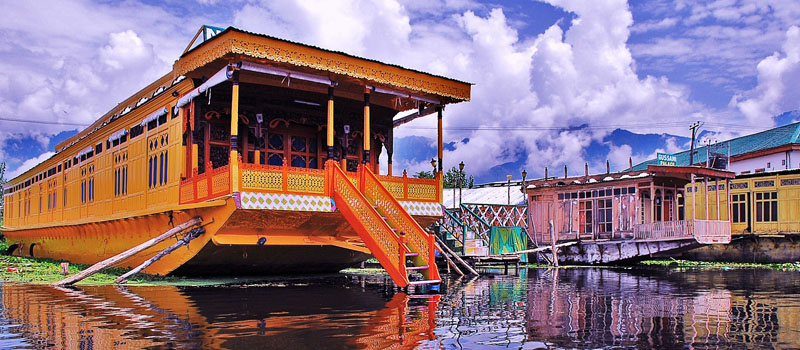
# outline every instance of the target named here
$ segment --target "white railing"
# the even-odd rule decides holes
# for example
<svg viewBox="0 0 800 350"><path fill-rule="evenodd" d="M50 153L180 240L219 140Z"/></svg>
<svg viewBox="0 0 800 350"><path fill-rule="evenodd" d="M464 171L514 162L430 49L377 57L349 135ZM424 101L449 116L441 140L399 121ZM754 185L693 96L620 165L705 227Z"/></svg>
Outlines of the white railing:
<svg viewBox="0 0 800 350"><path fill-rule="evenodd" d="M691 231L687 227L687 221L683 220L678 221L673 221L657 222L634 225L634 239L641 240L661 240L670 239L691 238Z"/></svg>
<svg viewBox="0 0 800 350"><path fill-rule="evenodd" d="M706 244L729 243L731 239L731 226L729 221L715 220L681 220L679 221L671 221L640 224L634 226L634 239L639 240L662 240L694 238L700 243Z"/></svg>
<svg viewBox="0 0 800 350"><path fill-rule="evenodd" d="M731 224L729 221L717 220L694 220L694 226L692 231L695 239L700 243L707 244L726 244L731 242Z"/></svg>

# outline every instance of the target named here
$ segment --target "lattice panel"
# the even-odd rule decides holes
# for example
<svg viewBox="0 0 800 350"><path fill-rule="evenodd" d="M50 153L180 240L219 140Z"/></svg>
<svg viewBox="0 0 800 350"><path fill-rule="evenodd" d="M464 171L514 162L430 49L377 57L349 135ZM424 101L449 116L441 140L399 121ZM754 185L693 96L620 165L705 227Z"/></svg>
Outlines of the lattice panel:
<svg viewBox="0 0 800 350"><path fill-rule="evenodd" d="M398 201L401 205L410 215L419 216L442 216L443 214L441 204L437 202L404 201Z"/></svg>
<svg viewBox="0 0 800 350"><path fill-rule="evenodd" d="M408 199L412 199L427 200L436 201L437 186L433 184L426 184L408 183Z"/></svg>
<svg viewBox="0 0 800 350"><path fill-rule="evenodd" d="M216 194L226 192L228 191L230 182L230 177L226 168L225 171L213 175L212 180L212 194Z"/></svg>
<svg viewBox="0 0 800 350"><path fill-rule="evenodd" d="M404 187L402 182L390 181L382 181L383 186L387 189L389 193L391 193L394 198L399 199L404 198Z"/></svg>
<svg viewBox="0 0 800 350"><path fill-rule="evenodd" d="M208 195L208 179L209 178L205 177L197 181L197 194L198 198L206 198Z"/></svg>
<svg viewBox="0 0 800 350"><path fill-rule="evenodd" d="M407 215L402 206L398 205L390 193L384 189L374 176L370 173L364 173L365 182L364 186L365 194L383 211L383 215L387 216L389 220L400 232L404 232L408 241L408 245L412 251L426 257L429 251L427 235L419 226L414 219Z"/></svg>
<svg viewBox="0 0 800 350"><path fill-rule="evenodd" d="M257 170L243 169L241 172L242 187L248 189L272 191L281 191L283 187L282 179L282 173L278 171L271 171Z"/></svg>
<svg viewBox="0 0 800 350"><path fill-rule="evenodd" d="M326 196L306 195L295 194L277 193L249 192L242 192L240 195L241 209L281 210L298 211L333 212L333 204L331 198Z"/></svg>
<svg viewBox="0 0 800 350"><path fill-rule="evenodd" d="M325 178L323 174L292 173L287 174L288 191L293 192L320 193L324 193Z"/></svg>
<svg viewBox="0 0 800 350"><path fill-rule="evenodd" d="M340 172L335 171L333 178L335 191L345 200L347 206L360 221L369 234L380 247L382 251L386 254L392 266L400 266L399 255L399 251L400 247L392 231L387 229L383 220L371 207L368 202L361 199L355 186L342 176ZM343 204L336 204L340 206Z"/></svg>
<svg viewBox="0 0 800 350"><path fill-rule="evenodd" d="M183 183L181 184L180 193L180 202L182 203L186 201L190 201L194 199L194 187L193 182L189 181L188 183Z"/></svg>

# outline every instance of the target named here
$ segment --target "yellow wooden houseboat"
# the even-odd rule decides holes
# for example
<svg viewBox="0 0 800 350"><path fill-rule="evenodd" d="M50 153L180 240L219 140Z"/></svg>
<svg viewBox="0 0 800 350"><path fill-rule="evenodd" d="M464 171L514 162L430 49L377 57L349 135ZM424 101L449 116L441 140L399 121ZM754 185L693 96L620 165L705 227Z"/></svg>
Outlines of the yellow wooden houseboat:
<svg viewBox="0 0 800 350"><path fill-rule="evenodd" d="M57 154L9 182L5 193L4 232L12 254L91 264L124 251L194 217L200 217L206 233L144 270L153 274L224 274L301 273L335 271L375 256L399 286L438 281L432 235L421 228L441 218L442 158L441 118L444 105L469 100L471 85L460 81L233 28L223 30L204 26L182 56L175 63L172 71L124 101L86 129L55 147ZM439 118L438 169L435 179L415 179L392 175L392 128L407 120L433 114ZM166 240L122 263L124 267L136 266L173 243ZM379 174L378 155L384 148L388 156L388 174ZM408 278L412 269L422 273L425 279L415 282Z"/></svg>

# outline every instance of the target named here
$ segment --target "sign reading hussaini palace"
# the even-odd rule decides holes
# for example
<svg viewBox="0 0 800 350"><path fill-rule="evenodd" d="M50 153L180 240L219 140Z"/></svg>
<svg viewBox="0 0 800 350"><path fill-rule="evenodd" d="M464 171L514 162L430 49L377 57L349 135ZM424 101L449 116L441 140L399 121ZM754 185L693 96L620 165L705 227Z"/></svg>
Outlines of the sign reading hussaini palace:
<svg viewBox="0 0 800 350"><path fill-rule="evenodd" d="M667 166L675 166L677 162L677 158L675 155L662 153L657 153L657 155L658 165Z"/></svg>

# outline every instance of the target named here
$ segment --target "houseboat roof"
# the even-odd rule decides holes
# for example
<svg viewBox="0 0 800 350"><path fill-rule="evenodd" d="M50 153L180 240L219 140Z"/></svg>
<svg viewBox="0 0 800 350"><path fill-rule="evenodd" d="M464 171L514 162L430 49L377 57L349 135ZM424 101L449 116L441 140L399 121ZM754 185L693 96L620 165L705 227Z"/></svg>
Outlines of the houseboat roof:
<svg viewBox="0 0 800 350"><path fill-rule="evenodd" d="M349 54L339 51L325 49L315 46L279 38L264 34L251 32L229 26L227 29L187 51L173 65L173 74L181 75L219 59L224 58L232 54L238 54L253 58L265 59L273 63L282 63L297 67L305 67L334 75L341 75L426 93L452 99L452 102L468 101L470 97L470 83L374 60Z"/></svg>
<svg viewBox="0 0 800 350"><path fill-rule="evenodd" d="M730 146L730 155L733 161L741 160L766 154L790 150L800 150L800 122L796 122L755 133L734 138L716 144L711 148L726 149ZM708 158L708 146L695 148L695 154L694 159L696 163L700 163ZM685 150L674 154L677 158L676 165L689 165L689 150ZM657 159L652 159L633 166L633 171L640 171L645 169L650 165L657 164Z"/></svg>
<svg viewBox="0 0 800 350"><path fill-rule="evenodd" d="M58 153L95 131L111 123L120 117L145 104L151 99L169 89L197 69L207 66L213 66L218 69L235 60L245 57L272 65L288 67L301 72L325 73L333 81L351 81L355 80L375 86L389 88L400 97L411 97L415 94L431 97L442 104L455 103L469 100L471 84L461 81L377 61L278 38L263 34L249 32L233 27L229 27L183 53L173 66L173 70L117 105L85 129L56 145L54 151Z"/></svg>
<svg viewBox="0 0 800 350"><path fill-rule="evenodd" d="M597 174L586 176L578 176L563 178L549 177L546 179L539 179L526 181L527 189L545 188L589 185L598 186L608 183L639 178L660 177L664 177L675 178L690 181L691 174L701 177L731 179L736 176L733 172L704 167L694 166L671 166L649 165L645 171L638 170L601 174Z"/></svg>

